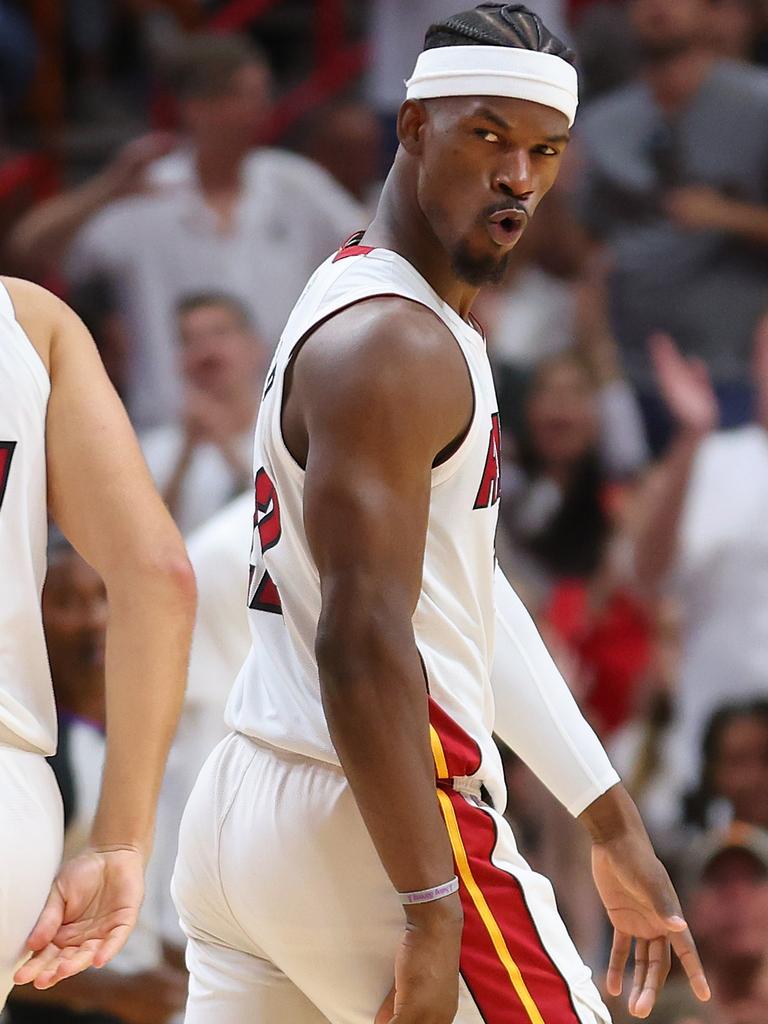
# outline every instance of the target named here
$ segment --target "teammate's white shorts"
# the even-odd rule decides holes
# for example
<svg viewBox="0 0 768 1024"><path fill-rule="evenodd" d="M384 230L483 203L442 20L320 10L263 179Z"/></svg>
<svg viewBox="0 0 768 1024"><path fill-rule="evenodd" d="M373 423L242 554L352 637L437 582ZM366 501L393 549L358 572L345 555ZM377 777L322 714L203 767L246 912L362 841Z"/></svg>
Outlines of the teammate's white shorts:
<svg viewBox="0 0 768 1024"><path fill-rule="evenodd" d="M404 912L376 853L344 775L338 768L261 745L239 734L231 734L213 751L201 772L182 821L173 893L188 940L187 954L190 982L187 1024L371 1024L392 983L395 954L403 932ZM438 791L455 854L465 917L460 1008L455 1024L605 1024L610 1017L557 912L550 883L530 869L518 853L507 821L478 800L446 786ZM386 779L382 779L382 802L387 800Z"/></svg>
<svg viewBox="0 0 768 1024"><path fill-rule="evenodd" d="M0 744L0 1011L13 985L13 975L26 956L25 941L34 926L47 898L61 859L63 839L63 814L61 797L53 772L43 756Z"/></svg>

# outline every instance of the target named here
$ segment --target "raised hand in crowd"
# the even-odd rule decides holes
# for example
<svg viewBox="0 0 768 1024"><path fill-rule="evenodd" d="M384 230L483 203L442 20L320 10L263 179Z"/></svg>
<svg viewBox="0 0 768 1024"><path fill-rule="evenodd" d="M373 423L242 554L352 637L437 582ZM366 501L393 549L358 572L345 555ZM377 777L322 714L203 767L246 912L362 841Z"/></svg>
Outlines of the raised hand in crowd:
<svg viewBox="0 0 768 1024"><path fill-rule="evenodd" d="M659 389L662 397L681 431L701 438L716 428L718 421L718 405L707 367L703 361L697 358L689 359L682 355L670 335L658 333L649 338L649 347Z"/></svg>
<svg viewBox="0 0 768 1024"><path fill-rule="evenodd" d="M143 191L148 187L147 170L152 163L172 150L177 141L174 135L164 132L152 132L139 137L126 144L104 169L84 183L41 204L20 220L11 233L7 243L8 257L23 275L39 276L57 268L77 232L91 217L113 201Z"/></svg>

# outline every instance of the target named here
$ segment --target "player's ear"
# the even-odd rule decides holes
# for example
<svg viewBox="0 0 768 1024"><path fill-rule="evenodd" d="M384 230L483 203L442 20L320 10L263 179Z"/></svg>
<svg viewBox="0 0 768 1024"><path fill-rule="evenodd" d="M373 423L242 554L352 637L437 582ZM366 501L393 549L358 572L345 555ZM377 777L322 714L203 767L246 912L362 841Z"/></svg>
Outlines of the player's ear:
<svg viewBox="0 0 768 1024"><path fill-rule="evenodd" d="M427 118L427 112L424 103L418 100L406 100L401 107L398 115L397 128L398 140L406 151L417 156L421 151L423 140L423 132Z"/></svg>

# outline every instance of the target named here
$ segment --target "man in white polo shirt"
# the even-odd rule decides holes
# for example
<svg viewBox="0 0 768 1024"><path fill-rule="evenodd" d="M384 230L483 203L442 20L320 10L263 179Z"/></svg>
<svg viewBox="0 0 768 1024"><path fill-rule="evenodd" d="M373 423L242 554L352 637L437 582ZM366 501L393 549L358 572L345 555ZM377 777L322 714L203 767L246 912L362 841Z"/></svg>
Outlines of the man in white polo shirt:
<svg viewBox="0 0 768 1024"><path fill-rule="evenodd" d="M178 100L186 137L185 147L167 154L174 141L165 136L149 136L128 145L104 171L83 185L34 209L18 226L11 240L11 252L34 274L64 262L65 275L76 282L101 272L113 277L132 343L126 401L136 424L143 428L173 421L182 396L175 341L174 309L181 296L194 291L215 290L231 293L249 306L269 345L275 345L291 309L311 272L353 232L367 223L361 208L324 170L300 156L273 148L252 149L252 141L266 117L271 78L263 55L238 37L192 36L179 51L172 69L171 85Z"/></svg>

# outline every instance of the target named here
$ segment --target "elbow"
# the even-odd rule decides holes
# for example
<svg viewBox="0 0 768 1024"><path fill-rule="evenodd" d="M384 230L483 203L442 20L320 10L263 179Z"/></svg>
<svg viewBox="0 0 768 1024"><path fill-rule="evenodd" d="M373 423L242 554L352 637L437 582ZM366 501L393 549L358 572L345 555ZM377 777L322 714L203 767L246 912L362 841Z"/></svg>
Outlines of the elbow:
<svg viewBox="0 0 768 1024"><path fill-rule="evenodd" d="M335 695L349 696L353 691L370 688L385 674L389 677L393 671L397 674L402 668L403 657L410 648L416 653L411 623L409 618L398 625L399 620L391 615L382 616L373 609L358 607L353 611L342 615L324 610L319 623L315 646L315 652L320 678L321 688L325 697L332 700Z"/></svg>
<svg viewBox="0 0 768 1024"><path fill-rule="evenodd" d="M112 567L112 584L118 589L134 589L137 585L144 591L161 594L165 608L171 606L193 618L196 609L197 595L195 574L180 537L170 543L149 547L135 555L134 559L126 558Z"/></svg>

